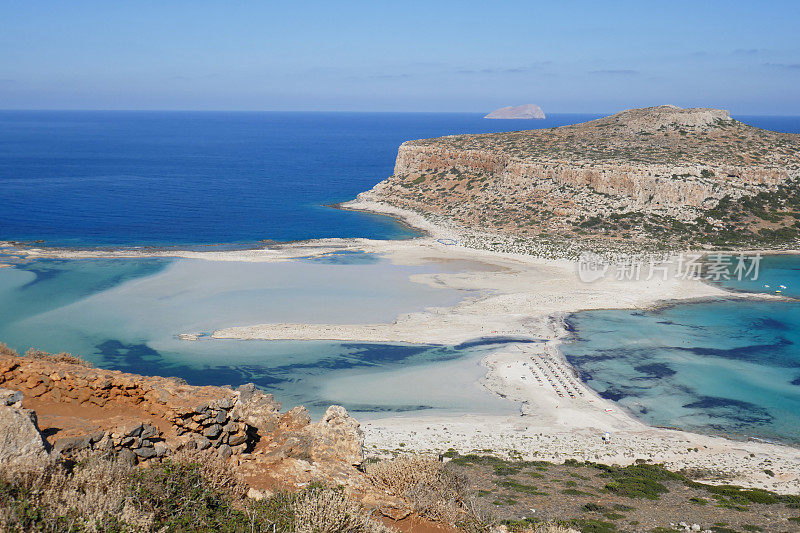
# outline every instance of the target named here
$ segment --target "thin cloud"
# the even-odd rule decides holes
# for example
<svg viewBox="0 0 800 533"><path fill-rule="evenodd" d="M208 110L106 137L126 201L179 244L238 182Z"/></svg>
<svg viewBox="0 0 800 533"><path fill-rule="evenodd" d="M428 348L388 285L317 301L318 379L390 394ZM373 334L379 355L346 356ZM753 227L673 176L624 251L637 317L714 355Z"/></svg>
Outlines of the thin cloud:
<svg viewBox="0 0 800 533"><path fill-rule="evenodd" d="M513 74L533 72L541 70L544 67L551 65L553 61L540 61L542 62L537 62L530 65L515 67L510 67L496 68L498 67L475 69L462 69L456 70L456 74Z"/></svg>
<svg viewBox="0 0 800 533"><path fill-rule="evenodd" d="M399 79L407 79L413 77L411 74L405 73L401 73L397 74L379 74L369 75L365 78L372 79L384 80Z"/></svg>
<svg viewBox="0 0 800 533"><path fill-rule="evenodd" d="M791 70L800 70L800 63L792 63L788 64L784 63L764 63L763 66L782 69Z"/></svg>
<svg viewBox="0 0 800 533"><path fill-rule="evenodd" d="M176 81L189 81L191 82L201 80L216 79L222 77L222 73L207 73L209 74L204 74L192 76L179 75L175 75L168 78L169 80Z"/></svg>
<svg viewBox="0 0 800 533"><path fill-rule="evenodd" d="M769 54L774 52L768 49L752 48L750 49L735 49L732 53L735 55L746 55L753 56L751 55Z"/></svg>
<svg viewBox="0 0 800 533"><path fill-rule="evenodd" d="M637 75L641 73L637 70L627 69L605 69L603 70L597 70L589 71L589 74L596 75Z"/></svg>

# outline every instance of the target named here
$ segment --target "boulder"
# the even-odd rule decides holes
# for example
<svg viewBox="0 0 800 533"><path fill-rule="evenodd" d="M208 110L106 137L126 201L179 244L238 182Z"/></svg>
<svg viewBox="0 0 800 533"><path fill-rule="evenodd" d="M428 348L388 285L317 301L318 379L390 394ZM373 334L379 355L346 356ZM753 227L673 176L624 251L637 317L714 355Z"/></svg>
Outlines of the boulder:
<svg viewBox="0 0 800 533"><path fill-rule="evenodd" d="M87 450L92 448L91 436L78 436L76 437L68 437L62 438L56 441L53 447L54 451L61 453L63 455L68 456L83 450Z"/></svg>
<svg viewBox="0 0 800 533"><path fill-rule="evenodd" d="M0 388L0 406L22 407L22 402L23 396L22 392L17 391L9 389Z"/></svg>
<svg viewBox="0 0 800 533"><path fill-rule="evenodd" d="M254 427L260 429L259 433L271 433L275 428L280 414L281 404L275 400L274 395L264 393L253 384L251 383L240 386L237 390L239 397L231 412L231 418L237 420L241 420Z"/></svg>
<svg viewBox="0 0 800 533"><path fill-rule="evenodd" d="M39 429L36 416L34 411L6 405L0 405L0 463L28 459L42 458L48 456L48 446Z"/></svg>
<svg viewBox="0 0 800 533"><path fill-rule="evenodd" d="M364 436L359 423L349 415L343 406L330 406L322 418L318 423L310 425L308 429L312 438L311 458L315 461L338 461L352 465L361 465L364 460L363 442Z"/></svg>
<svg viewBox="0 0 800 533"><path fill-rule="evenodd" d="M133 451L128 448L121 448L117 453L117 460L124 464L131 465L135 465L137 462L137 456Z"/></svg>
<svg viewBox="0 0 800 533"><path fill-rule="evenodd" d="M154 447L139 447L141 448L133 449L133 453L141 459L148 459L156 456L157 452Z"/></svg>
<svg viewBox="0 0 800 533"><path fill-rule="evenodd" d="M222 459L226 459L230 457L232 455L232 451L231 447L225 444L221 444L217 452Z"/></svg>

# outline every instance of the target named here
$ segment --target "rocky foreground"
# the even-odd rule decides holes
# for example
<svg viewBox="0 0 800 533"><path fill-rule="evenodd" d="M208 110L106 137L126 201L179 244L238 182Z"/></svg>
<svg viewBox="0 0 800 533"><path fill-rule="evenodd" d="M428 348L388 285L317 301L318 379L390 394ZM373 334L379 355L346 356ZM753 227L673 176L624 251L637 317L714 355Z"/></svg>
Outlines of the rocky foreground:
<svg viewBox="0 0 800 533"><path fill-rule="evenodd" d="M779 248L796 244L800 222L800 135L765 131L732 119L727 111L716 109L682 109L671 105L625 111L612 116L580 124L547 129L476 135L460 135L405 142L400 146L393 175L359 197L361 201L371 201L417 212L436 220L465 228L521 239L579 239L612 245L623 241L658 246L694 245L715 246L750 245Z"/></svg>
<svg viewBox="0 0 800 533"><path fill-rule="evenodd" d="M78 458L90 452L107 453L131 465L157 463L183 452L201 452L228 463L238 474L256 498L284 489L295 490L313 483L342 486L355 498L366 501L387 516L402 518L411 512L407 503L377 490L357 467L363 463L362 434L358 423L340 406L331 406L319 422L313 423L307 410L301 406L282 413L280 402L249 384L238 388L190 386L178 378L149 377L93 368L75 358L31 352L25 357L14 356L7 350L0 361L0 463L41 458Z"/></svg>
<svg viewBox="0 0 800 533"><path fill-rule="evenodd" d="M692 481L693 472L674 472L656 464L614 466L571 460L559 464L448 451L436 459L406 454L390 460L364 460L359 424L340 407L332 407L314 424L303 407L284 412L272 397L252 387L192 387L177 379L141 376L92 368L67 354L53 355L32 351L22 358L4 349L0 359L0 524L2 531L210 531L388 533L395 530L423 532L496 532L523 531L557 533L610 531L791 531L799 521L800 496Z"/></svg>

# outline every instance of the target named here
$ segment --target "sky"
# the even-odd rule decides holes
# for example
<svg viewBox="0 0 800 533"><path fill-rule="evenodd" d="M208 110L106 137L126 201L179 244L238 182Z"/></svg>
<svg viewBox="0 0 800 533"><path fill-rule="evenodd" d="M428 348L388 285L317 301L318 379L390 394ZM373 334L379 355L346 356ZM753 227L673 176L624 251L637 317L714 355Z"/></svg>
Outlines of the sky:
<svg viewBox="0 0 800 533"><path fill-rule="evenodd" d="M575 1L352 1L166 1L0 0L0 109L115 109L487 112L506 105L537 103L547 112L604 113L635 107L664 104L726 108L736 115L757 114L800 115L800 1Z"/></svg>

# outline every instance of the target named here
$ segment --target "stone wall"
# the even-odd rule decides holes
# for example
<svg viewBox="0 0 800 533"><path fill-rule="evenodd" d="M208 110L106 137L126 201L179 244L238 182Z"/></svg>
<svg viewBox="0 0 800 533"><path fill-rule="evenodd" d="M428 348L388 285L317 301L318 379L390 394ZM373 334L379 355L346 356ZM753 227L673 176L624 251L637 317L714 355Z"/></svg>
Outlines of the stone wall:
<svg viewBox="0 0 800 533"><path fill-rule="evenodd" d="M355 464L363 461L362 436L358 425L342 407L332 406L320 422L313 425L307 411L302 406L281 414L281 406L272 395L263 393L251 384L238 388L191 386L176 378L148 377L29 357L0 356L0 387L21 393L26 404L61 418L74 427L61 428L49 438L55 451L68 456L86 449L112 451L136 462L160 458L180 449L214 450L222 457L238 456L258 450L261 455L276 461L294 457L310 461Z"/></svg>

